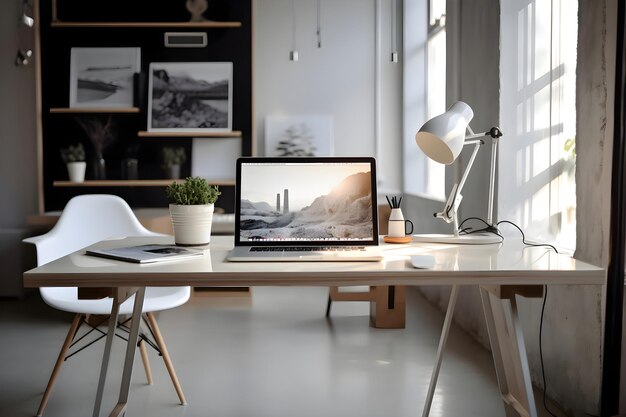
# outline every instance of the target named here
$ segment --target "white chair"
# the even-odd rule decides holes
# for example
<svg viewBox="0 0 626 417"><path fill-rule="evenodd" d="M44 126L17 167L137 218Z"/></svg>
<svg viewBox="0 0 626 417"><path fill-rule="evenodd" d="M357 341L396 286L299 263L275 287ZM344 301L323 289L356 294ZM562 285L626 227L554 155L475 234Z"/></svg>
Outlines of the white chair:
<svg viewBox="0 0 626 417"><path fill-rule="evenodd" d="M126 202L119 197L111 195L83 195L72 198L67 204L54 228L44 235L28 238L23 241L36 245L38 266L42 265L104 239L132 236L163 236L145 229L139 222ZM49 399L50 394L71 345L86 315L110 315L113 298L90 300L78 299L78 289L74 287L49 287L40 289L43 300L52 307L75 314L71 325L38 409L37 416L42 415ZM155 318L153 312L174 308L187 302L190 296L190 287L147 287L142 311L164 361L181 404L186 404L185 398ZM138 344L149 384L153 384L148 360L144 333ZM120 305L119 315L132 315L134 295Z"/></svg>

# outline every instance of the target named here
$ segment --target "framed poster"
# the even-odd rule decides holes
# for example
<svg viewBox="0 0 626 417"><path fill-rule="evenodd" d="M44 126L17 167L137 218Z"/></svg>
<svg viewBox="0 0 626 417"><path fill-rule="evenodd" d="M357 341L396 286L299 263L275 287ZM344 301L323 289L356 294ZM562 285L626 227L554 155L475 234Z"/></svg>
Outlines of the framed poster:
<svg viewBox="0 0 626 417"><path fill-rule="evenodd" d="M70 108L93 108L97 107L108 108L133 107L133 74L140 71L141 66L140 48L72 48L70 64Z"/></svg>
<svg viewBox="0 0 626 417"><path fill-rule="evenodd" d="M271 115L266 117L265 124L265 156L333 156L333 118L329 115Z"/></svg>
<svg viewBox="0 0 626 417"><path fill-rule="evenodd" d="M148 131L159 132L192 132L196 133L211 132L223 132L232 130L232 106L233 64L225 62L196 62L192 63L151 63L149 70L148 101Z"/></svg>
<svg viewBox="0 0 626 417"><path fill-rule="evenodd" d="M241 155L241 151L242 143L241 138L194 138L192 142L191 176L199 176L211 180L230 180L234 181L236 176L236 161Z"/></svg>

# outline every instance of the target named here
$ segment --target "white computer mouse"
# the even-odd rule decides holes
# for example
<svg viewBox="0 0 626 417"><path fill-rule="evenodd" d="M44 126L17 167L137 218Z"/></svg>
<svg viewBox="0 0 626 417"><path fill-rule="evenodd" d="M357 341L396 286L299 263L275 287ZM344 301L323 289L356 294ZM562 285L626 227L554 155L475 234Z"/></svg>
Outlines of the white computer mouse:
<svg viewBox="0 0 626 417"><path fill-rule="evenodd" d="M435 260L434 256L430 255L412 255L411 258L411 263L414 268L423 269L428 269L432 268L435 264Z"/></svg>

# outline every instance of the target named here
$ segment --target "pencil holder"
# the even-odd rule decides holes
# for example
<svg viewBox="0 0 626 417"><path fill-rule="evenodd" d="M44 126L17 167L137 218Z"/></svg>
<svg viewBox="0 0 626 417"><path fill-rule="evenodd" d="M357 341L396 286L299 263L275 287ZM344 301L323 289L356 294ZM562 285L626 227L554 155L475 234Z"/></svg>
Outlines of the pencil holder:
<svg viewBox="0 0 626 417"><path fill-rule="evenodd" d="M413 223L409 220L405 220L401 208L393 208L390 215L388 225L388 236L393 237L403 237L412 234L414 228ZM407 230L407 226L410 226L410 230Z"/></svg>

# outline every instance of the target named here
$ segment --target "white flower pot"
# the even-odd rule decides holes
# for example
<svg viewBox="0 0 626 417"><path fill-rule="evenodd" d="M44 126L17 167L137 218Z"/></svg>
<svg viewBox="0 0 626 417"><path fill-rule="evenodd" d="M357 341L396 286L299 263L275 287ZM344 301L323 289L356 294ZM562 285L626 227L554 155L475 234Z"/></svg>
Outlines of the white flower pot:
<svg viewBox="0 0 626 417"><path fill-rule="evenodd" d="M73 182L79 183L84 182L86 166L86 162L82 161L80 162L68 162L67 165L69 180Z"/></svg>
<svg viewBox="0 0 626 417"><path fill-rule="evenodd" d="M212 220L214 209L214 204L200 205L184 205L170 204L169 208L174 231L175 244L185 246L199 246L209 244L210 240Z"/></svg>

